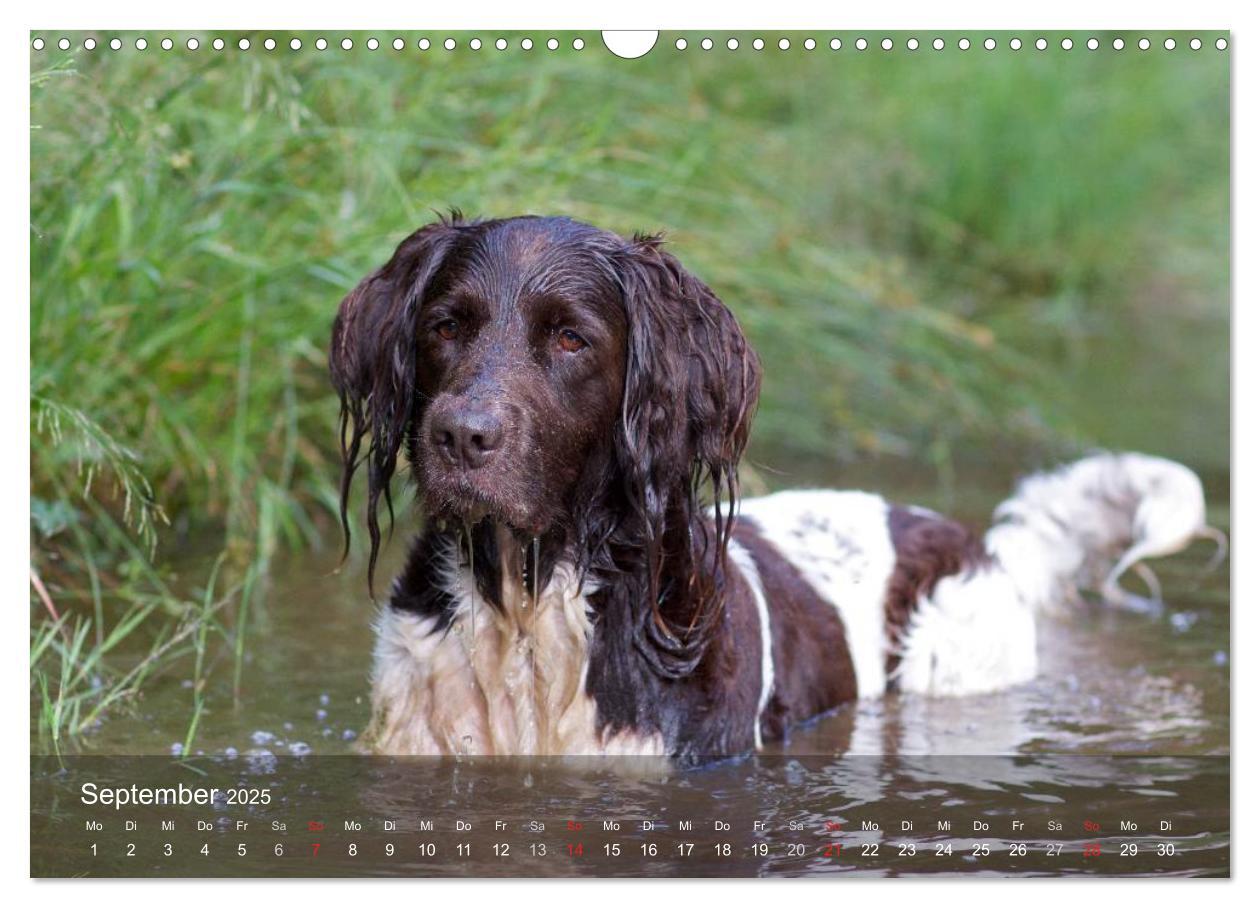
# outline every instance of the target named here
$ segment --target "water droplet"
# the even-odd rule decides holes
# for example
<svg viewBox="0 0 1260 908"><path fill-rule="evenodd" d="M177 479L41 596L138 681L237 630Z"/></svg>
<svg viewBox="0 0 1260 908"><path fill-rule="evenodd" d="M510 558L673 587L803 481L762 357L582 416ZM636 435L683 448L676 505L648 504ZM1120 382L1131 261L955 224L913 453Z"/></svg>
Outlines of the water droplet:
<svg viewBox="0 0 1260 908"><path fill-rule="evenodd" d="M538 535L532 538L532 586L533 584L532 597L536 608L538 603L540 575L539 570L539 556L540 544Z"/></svg>
<svg viewBox="0 0 1260 908"><path fill-rule="evenodd" d="M250 772L265 774L275 773L277 766L277 759L271 751L264 749L260 750L252 750L246 755Z"/></svg>
<svg viewBox="0 0 1260 908"><path fill-rule="evenodd" d="M1183 633L1189 630L1197 621L1199 616L1196 612L1176 612L1170 615L1170 623L1174 631L1178 633Z"/></svg>
<svg viewBox="0 0 1260 908"><path fill-rule="evenodd" d="M520 604L521 609L528 607L528 600L530 596L530 582L527 549L523 546L521 549L521 590L522 594Z"/></svg>

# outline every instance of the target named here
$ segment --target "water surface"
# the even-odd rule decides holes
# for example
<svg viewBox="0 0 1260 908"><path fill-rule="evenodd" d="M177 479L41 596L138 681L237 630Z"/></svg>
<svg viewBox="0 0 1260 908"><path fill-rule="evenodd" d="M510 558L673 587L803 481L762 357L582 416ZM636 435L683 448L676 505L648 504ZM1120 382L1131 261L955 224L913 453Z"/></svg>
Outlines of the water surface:
<svg viewBox="0 0 1260 908"><path fill-rule="evenodd" d="M785 874L830 872L897 873L1228 873L1229 562L1208 576L1201 571L1213 548L1206 544L1155 564L1168 604L1148 614L1092 606L1040 622L1041 672L1028 684L981 696L941 699L904 695L861 701L828 714L754 757L680 774L653 767L558 761L381 761L350 757L367 718L372 606L356 564L334 575L335 555L319 553L281 562L269 580L259 625L252 630L239 703L232 703L230 654L221 654L190 757L203 756L210 776L225 773L244 784L270 779L279 800L260 815L303 819L317 802L320 816L411 819L426 811L443 823L461 817L473 827L468 858L421 861L415 833L397 839L397 860L384 860L385 832L371 839L375 862L333 858L346 841L331 839L324 864L285 864L282 873L588 874L592 873ZM154 679L133 715L112 719L82 741L81 754L163 755L141 771L159 777L184 739L192 701L189 679L176 673ZM701 852L671 854L680 831L586 836L584 847L598 852L615 839L630 850L656 836L657 858L641 853L635 862L539 860L519 864L523 847L565 848L564 823L683 818L703 824L721 816L738 824L737 853L730 861L706 851L719 845L711 830L692 843ZM1001 829L986 860L963 853L985 839L916 827L916 854L900 854L899 825L911 816L924 823L1025 822L1029 842L1048 849L1046 826L1056 816L1066 825L1059 839L1071 861L1033 851L1033 861L1005 853L1017 831ZM883 477L877 486L895 500L943 506L980 528L1010 484L973 478L945 498L924 476ZM1122 855L1118 821L1129 816L1145 833L1173 814L1181 843L1176 860L1158 860L1151 838L1137 855ZM41 794L65 806L55 793L87 773L82 762L60 770L41 762ZM1208 482L1212 522L1228 530L1227 483ZM764 854L757 851L754 822L773 823ZM847 848L831 858L821 853L842 827ZM1098 840L1105 844L1102 861L1084 861L1080 851ZM962 852L936 862L934 846L946 840ZM503 837L515 851L510 862L495 855L492 846ZM860 845L873 842L892 847L860 860ZM827 823L857 823L880 822L879 833ZM536 820L562 825L537 835L527 827ZM116 762L95 774L141 772ZM1090 818L1106 825L1095 835L1080 826ZM51 806L47 816L33 815L32 823L55 823ZM808 847L800 855L784 850L798 840Z"/></svg>

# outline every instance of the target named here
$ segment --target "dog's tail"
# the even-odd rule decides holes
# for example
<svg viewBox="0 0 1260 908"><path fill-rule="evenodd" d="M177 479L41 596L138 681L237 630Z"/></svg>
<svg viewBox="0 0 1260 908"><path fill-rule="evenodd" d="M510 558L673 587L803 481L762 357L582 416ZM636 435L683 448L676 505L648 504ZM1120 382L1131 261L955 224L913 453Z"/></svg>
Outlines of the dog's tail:
<svg viewBox="0 0 1260 908"><path fill-rule="evenodd" d="M995 511L995 521L969 565L944 577L919 598L893 653L899 661L890 676L902 690L939 695L980 693L1032 679L1037 669L1036 614L1080 603L1080 590L1098 590L1109 603L1148 611L1161 601L1158 581L1143 560L1179 552L1200 536L1217 539L1219 556L1224 554L1224 535L1206 525L1203 486L1192 470L1168 460L1137 454L1097 454L1050 472L1029 476ZM1147 581L1150 599L1128 592L1120 586L1120 578L1131 569Z"/></svg>
<svg viewBox="0 0 1260 908"><path fill-rule="evenodd" d="M1142 608L1162 599L1159 582L1143 560L1178 553L1197 538L1213 538L1218 544L1218 557L1224 555L1224 534L1206 524L1203 486L1193 471L1171 460L1134 453L1092 455L1051 472L1032 475L1019 482L1014 494L995 509L995 523L985 536L985 548L1016 586L1021 602L1039 610L1078 601L1078 590L1097 590L1108 603ZM1132 569L1147 583L1150 599L1126 592L1118 581Z"/></svg>

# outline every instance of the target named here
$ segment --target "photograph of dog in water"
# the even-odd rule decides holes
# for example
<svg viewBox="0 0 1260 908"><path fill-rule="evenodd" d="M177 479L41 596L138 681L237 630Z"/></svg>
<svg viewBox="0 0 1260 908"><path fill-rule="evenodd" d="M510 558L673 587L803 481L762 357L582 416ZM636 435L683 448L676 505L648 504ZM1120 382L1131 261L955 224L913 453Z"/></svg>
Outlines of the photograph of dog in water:
<svg viewBox="0 0 1260 908"><path fill-rule="evenodd" d="M773 877L816 875L1228 875L1232 863L1231 56L1229 32L660 32L626 60L597 32L37 32L30 39L30 623L31 869L32 876ZM243 801L175 809L141 794L204 788Z"/></svg>
<svg viewBox="0 0 1260 908"><path fill-rule="evenodd" d="M755 498L741 497L737 471L752 426L764 367L729 308L655 236L623 237L565 217L465 220L458 212L414 232L343 300L333 329L329 364L343 410L342 515L357 468L366 471L373 566L381 537L377 519L401 453L407 460L425 520L377 622L368 747L381 754L555 755L638 754L698 762L745 753L846 702L901 691L937 697L982 694L1031 680L1036 674L1038 614L1076 604L1083 588L1116 605L1139 598L1120 587L1122 576L1217 532L1206 524L1203 486L1190 468L1141 453L1098 453L1022 480L982 537L931 509L894 504L872 491L792 490Z"/></svg>
<svg viewBox="0 0 1260 908"><path fill-rule="evenodd" d="M66 34L31 52L30 735L35 754L248 760L344 758L578 755L644 755L670 766L782 765L781 757L1146 754L1220 758L1230 755L1229 55L1213 47L1135 50L1133 35L1047 35L1048 50L997 48L857 52L857 33L758 36L670 34L635 62L614 57L595 35L508 34L474 52L465 36L405 32L314 49L320 34ZM824 812L830 780L794 787ZM1082 769L1066 782L1094 797L1095 771ZM535 773L533 795L569 796ZM713 795L716 776L696 774L698 798ZM358 797L338 776L325 793Z"/></svg>

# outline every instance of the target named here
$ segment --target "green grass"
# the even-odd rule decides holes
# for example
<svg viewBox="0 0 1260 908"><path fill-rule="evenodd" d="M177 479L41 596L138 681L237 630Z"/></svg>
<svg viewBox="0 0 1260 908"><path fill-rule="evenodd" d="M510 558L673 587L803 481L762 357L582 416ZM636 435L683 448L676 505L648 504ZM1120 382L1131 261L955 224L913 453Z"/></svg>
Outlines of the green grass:
<svg viewBox="0 0 1260 908"><path fill-rule="evenodd" d="M677 254L734 308L769 367L753 450L833 461L888 455L921 464L947 481L955 459L1003 448L1055 453L1090 443L1147 447L1216 470L1228 464L1228 58L1213 51L1058 53L863 51L674 52L668 35L646 60L616 61L588 34L586 51L475 52L365 50L277 51L163 52L152 49L32 55L32 578L32 696L41 740L60 742L135 699L146 679L178 657L196 659L199 693L208 646L228 649L238 685L253 611L266 606L260 584L276 551L322 545L329 538L336 472L335 405L324 372L326 336L338 299L409 231L452 204L474 214L564 213L624 232L665 229ZM208 566L184 575L192 551Z"/></svg>

